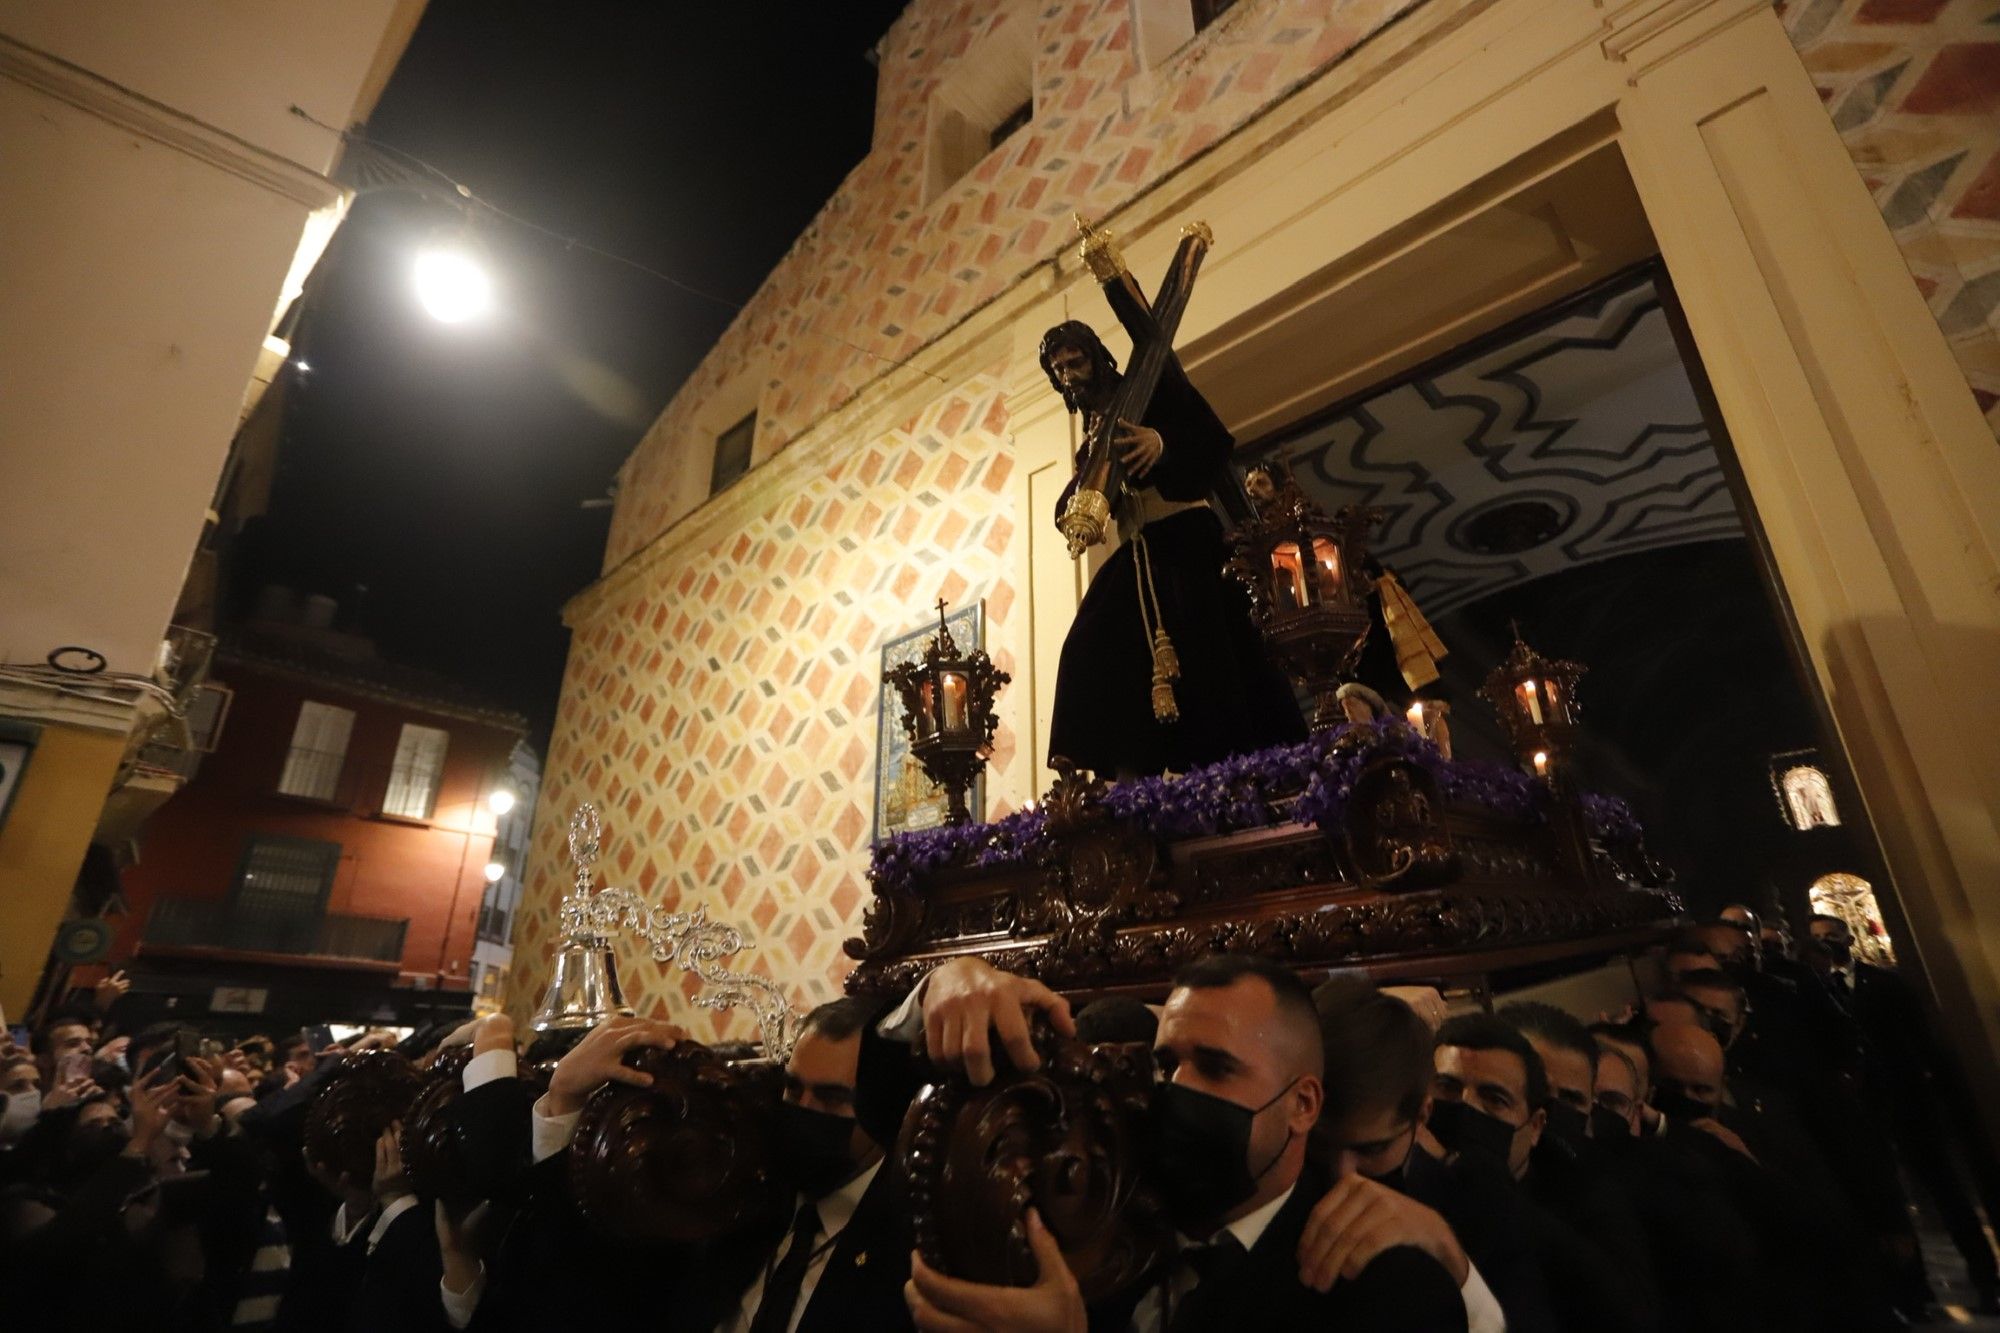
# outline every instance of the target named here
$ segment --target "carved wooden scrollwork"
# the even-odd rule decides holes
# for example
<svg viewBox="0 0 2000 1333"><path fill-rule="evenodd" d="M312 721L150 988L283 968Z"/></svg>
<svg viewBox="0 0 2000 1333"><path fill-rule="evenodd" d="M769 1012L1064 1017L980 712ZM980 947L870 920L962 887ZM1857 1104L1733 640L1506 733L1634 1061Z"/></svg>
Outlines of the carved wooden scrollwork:
<svg viewBox="0 0 2000 1333"><path fill-rule="evenodd" d="M1025 1231L1025 1209L1034 1206L1060 1245L1087 1301L1096 1300L1138 1279L1165 1254L1172 1232L1143 1168L1144 1125L1154 1075L1151 1054L1141 1045L1090 1046L1058 1039L1044 1026L1034 1035L1043 1066L1030 1074L1005 1071L992 1085L977 1089L957 1076L924 1089L906 1116L898 1150L908 1179L916 1241L927 1262L948 1274L986 1283L1029 1285L1038 1271Z"/></svg>
<svg viewBox="0 0 2000 1333"><path fill-rule="evenodd" d="M1422 887L1448 881L1457 874L1458 864L1437 783L1421 765L1403 758L1384 758L1369 764L1356 779L1343 822L1349 856L1365 882L1375 886Z"/></svg>
<svg viewBox="0 0 2000 1333"><path fill-rule="evenodd" d="M463 1092L462 1073L472 1054L471 1045L459 1045L442 1050L426 1073L425 1081L403 1122L400 1142L405 1170L419 1195L457 1201L471 1196L471 1187L457 1148L456 1106Z"/></svg>
<svg viewBox="0 0 2000 1333"><path fill-rule="evenodd" d="M569 1178L572 1199L581 1215L606 1234L633 1244L695 1243L729 1233L781 1206L788 1189L778 1181L772 1145L774 1097L759 1091L755 1077L742 1067L729 1064L700 1043L683 1042L670 1049L642 1046L627 1053L623 1062L654 1077L649 1088L610 1082L587 1100L570 1147Z"/></svg>
<svg viewBox="0 0 2000 1333"><path fill-rule="evenodd" d="M1545 893L1471 893L1452 890L1414 890L1408 893L1239 919L1161 922L1118 931L1103 951L1079 956L1039 942L1002 949L990 948L969 951L997 967L1035 978L1057 989L1120 984L1164 985L1180 967L1212 952L1253 951L1288 963L1344 965L1368 960L1452 954L1506 946L1584 939L1607 932L1665 924L1681 911L1672 895L1651 892ZM866 964L849 978L854 993L893 995L905 992L940 960L922 957Z"/></svg>
<svg viewBox="0 0 2000 1333"><path fill-rule="evenodd" d="M316 1094L303 1128L306 1158L365 1183L373 1177L376 1140L391 1123L404 1117L423 1086L423 1076L407 1058L393 1051L371 1050L346 1054Z"/></svg>
<svg viewBox="0 0 2000 1333"><path fill-rule="evenodd" d="M1110 947L1116 927L1134 922L1164 919L1180 909L1179 896L1158 887L1163 863L1158 842L1139 828L1114 820L1102 804L1108 786L1100 779L1063 766L1046 798L1048 836L1037 853L1042 878L1019 895L1012 933L1017 937L1050 934L1049 951L1067 959L1071 967L1085 974Z"/></svg>

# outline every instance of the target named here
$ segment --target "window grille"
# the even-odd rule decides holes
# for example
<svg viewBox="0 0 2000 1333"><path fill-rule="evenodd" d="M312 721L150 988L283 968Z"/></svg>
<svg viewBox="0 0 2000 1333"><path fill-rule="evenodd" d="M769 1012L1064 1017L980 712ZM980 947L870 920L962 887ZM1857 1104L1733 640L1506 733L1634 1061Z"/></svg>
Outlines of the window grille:
<svg viewBox="0 0 2000 1333"><path fill-rule="evenodd" d="M341 847L336 843L271 835L252 835L248 840L233 893L236 909L242 913L277 912L316 916L323 911L339 862Z"/></svg>

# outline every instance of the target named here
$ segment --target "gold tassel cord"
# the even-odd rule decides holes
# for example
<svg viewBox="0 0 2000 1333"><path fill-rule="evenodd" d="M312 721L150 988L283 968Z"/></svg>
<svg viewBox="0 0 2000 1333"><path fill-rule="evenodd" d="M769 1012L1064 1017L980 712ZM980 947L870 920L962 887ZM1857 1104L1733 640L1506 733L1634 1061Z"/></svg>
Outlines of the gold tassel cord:
<svg viewBox="0 0 2000 1333"><path fill-rule="evenodd" d="M1449 652L1407 591L1392 572L1385 571L1378 579L1376 584L1386 629L1396 652L1399 669L1410 689L1416 690L1439 679L1438 662Z"/></svg>
<svg viewBox="0 0 2000 1333"><path fill-rule="evenodd" d="M1149 548L1142 529L1133 535L1135 573L1142 629L1153 664L1151 703L1156 721L1165 724L1176 722L1180 716L1172 682L1181 676L1177 652L1165 630L1152 577Z"/></svg>

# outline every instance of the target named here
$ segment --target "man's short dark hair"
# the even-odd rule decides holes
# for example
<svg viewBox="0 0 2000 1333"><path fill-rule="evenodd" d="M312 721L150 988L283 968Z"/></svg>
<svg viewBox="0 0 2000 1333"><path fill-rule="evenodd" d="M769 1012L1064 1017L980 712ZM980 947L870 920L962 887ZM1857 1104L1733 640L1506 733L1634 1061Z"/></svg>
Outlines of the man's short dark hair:
<svg viewBox="0 0 2000 1333"><path fill-rule="evenodd" d="M1555 1005L1537 1001L1518 1001L1502 1006L1496 1015L1533 1040L1538 1039L1557 1049L1567 1050L1584 1058L1594 1074L1597 1046L1588 1028L1576 1017Z"/></svg>
<svg viewBox="0 0 2000 1333"><path fill-rule="evenodd" d="M1504 1051L1520 1057L1525 1069L1525 1097L1529 1109L1543 1106L1549 1097L1546 1071L1537 1053L1520 1030L1503 1018L1491 1014L1473 1013L1460 1015L1447 1020L1438 1032L1436 1045L1476 1051Z"/></svg>
<svg viewBox="0 0 2000 1333"><path fill-rule="evenodd" d="M1342 979L1329 982L1312 992L1321 1028L1324 1066L1325 1108L1321 1124L1341 1125L1353 1116L1390 1107L1398 1123L1417 1119L1434 1072L1432 1031L1410 1006L1395 997L1381 993L1370 983Z"/></svg>
<svg viewBox="0 0 2000 1333"><path fill-rule="evenodd" d="M852 996L846 996L818 1005L806 1015L801 1025L801 1034L812 1033L834 1042L843 1041L860 1033L869 1021L879 1013L882 1007L879 1001Z"/></svg>
<svg viewBox="0 0 2000 1333"><path fill-rule="evenodd" d="M1262 981L1275 995L1278 1013L1300 1038L1303 1054L1309 1055L1309 1066L1320 1065L1319 1019L1310 990L1296 972L1264 956L1244 953L1224 953L1207 956L1182 968L1173 978L1173 989L1202 990L1226 988L1249 976ZM1310 1066L1308 1072L1318 1076L1322 1069Z"/></svg>
<svg viewBox="0 0 2000 1333"><path fill-rule="evenodd" d="M1756 934L1748 923L1735 920L1717 915L1701 922L1700 926L1704 928L1715 927L1724 927L1738 932L1754 940Z"/></svg>
<svg viewBox="0 0 2000 1333"><path fill-rule="evenodd" d="M48 1054L53 1048L55 1030L65 1026L81 1026L94 1032L94 1023L92 1017L73 1010L58 1010L48 1016L42 1024L31 1033L30 1048L37 1054Z"/></svg>
<svg viewBox="0 0 2000 1333"><path fill-rule="evenodd" d="M1091 1001L1076 1012L1075 1019L1077 1039L1090 1043L1143 1043L1150 1047L1157 1038L1158 1018L1146 1005L1132 997L1110 996Z"/></svg>
<svg viewBox="0 0 2000 1333"><path fill-rule="evenodd" d="M1817 923L1823 923L1840 926L1852 933L1852 928L1845 919L1831 914L1823 913L1812 913L1808 919L1808 926Z"/></svg>

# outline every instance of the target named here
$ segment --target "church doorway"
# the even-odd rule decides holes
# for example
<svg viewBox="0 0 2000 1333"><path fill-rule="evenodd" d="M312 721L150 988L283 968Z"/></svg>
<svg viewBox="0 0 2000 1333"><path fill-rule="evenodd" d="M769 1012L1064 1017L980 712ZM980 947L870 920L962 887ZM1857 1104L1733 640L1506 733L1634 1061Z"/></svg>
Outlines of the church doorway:
<svg viewBox="0 0 2000 1333"><path fill-rule="evenodd" d="M1452 739L1461 757L1509 760L1505 736L1475 694L1487 670L1508 652L1516 627L1539 651L1585 664L1586 738L1579 756L1586 785L1630 796L1695 916L1747 903L1792 939L1804 939L1810 886L1827 872L1872 877L1880 859L1857 803L1834 794L1851 788L1833 760L1812 768L1825 791L1789 793L1821 816L1798 821L1770 785L1776 756L1839 753L1822 729L1815 685L1793 652L1722 428L1705 404L1700 368L1689 364L1667 275L1657 259L1644 259L1247 443L1241 462L1281 462L1321 506L1368 505L1383 511L1372 554L1400 578L1451 650L1440 682L1423 693L1450 703ZM1408 700L1386 634L1377 634L1362 665L1362 680L1392 700Z"/></svg>

